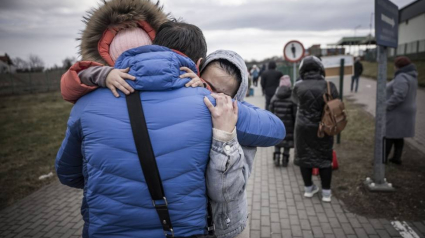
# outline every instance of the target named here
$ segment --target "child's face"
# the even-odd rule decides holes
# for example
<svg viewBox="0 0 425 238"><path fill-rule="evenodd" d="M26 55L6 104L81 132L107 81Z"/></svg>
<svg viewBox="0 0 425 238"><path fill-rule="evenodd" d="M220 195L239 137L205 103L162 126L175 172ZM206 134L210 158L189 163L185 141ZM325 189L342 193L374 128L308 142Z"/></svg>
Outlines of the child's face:
<svg viewBox="0 0 425 238"><path fill-rule="evenodd" d="M214 93L222 93L227 95L233 98L236 95L238 88L237 80L233 77L228 74L223 70L219 67L214 64L210 64L212 65L208 65L202 73L201 77L210 85Z"/></svg>

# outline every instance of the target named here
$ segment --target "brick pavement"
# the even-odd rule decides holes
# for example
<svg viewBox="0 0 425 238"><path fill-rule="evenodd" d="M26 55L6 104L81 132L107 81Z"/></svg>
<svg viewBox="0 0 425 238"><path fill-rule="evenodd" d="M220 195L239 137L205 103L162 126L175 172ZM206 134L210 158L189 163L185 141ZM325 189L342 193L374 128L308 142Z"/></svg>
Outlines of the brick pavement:
<svg viewBox="0 0 425 238"><path fill-rule="evenodd" d="M334 197L332 203L326 204L322 203L318 195L310 199L303 199L303 188L302 179L298 168L291 163L287 168L275 168L272 159L273 148L259 148L256 158L253 172L247 187L247 194L249 203L250 217L251 238L266 237L274 238L299 237L367 238L401 237L388 220L382 219L371 219L356 215L347 211L341 202ZM0 237L80 237L83 224L80 212L80 207L82 196L82 191L64 186L57 181L46 186L10 207L0 212ZM425 221L418 221L414 222L408 222L409 226L421 237L425 237ZM246 100L263 108L264 98L258 95ZM319 183L315 177L315 184Z"/></svg>

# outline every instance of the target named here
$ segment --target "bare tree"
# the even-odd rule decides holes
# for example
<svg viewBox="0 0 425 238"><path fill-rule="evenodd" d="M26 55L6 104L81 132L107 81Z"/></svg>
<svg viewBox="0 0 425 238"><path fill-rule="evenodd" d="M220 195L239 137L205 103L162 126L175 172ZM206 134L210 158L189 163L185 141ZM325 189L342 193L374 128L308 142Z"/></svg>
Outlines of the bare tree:
<svg viewBox="0 0 425 238"><path fill-rule="evenodd" d="M36 72L43 71L44 67L44 63L42 59L38 56L36 55L32 55L32 53L29 57L29 66L31 70L32 71Z"/></svg>
<svg viewBox="0 0 425 238"><path fill-rule="evenodd" d="M62 66L64 69L68 69L76 62L76 58L74 57L69 57L65 58L62 62Z"/></svg>
<svg viewBox="0 0 425 238"><path fill-rule="evenodd" d="M27 71L29 68L29 63L23 59L19 57L17 57L12 60L17 70L18 71L22 71L20 72Z"/></svg>

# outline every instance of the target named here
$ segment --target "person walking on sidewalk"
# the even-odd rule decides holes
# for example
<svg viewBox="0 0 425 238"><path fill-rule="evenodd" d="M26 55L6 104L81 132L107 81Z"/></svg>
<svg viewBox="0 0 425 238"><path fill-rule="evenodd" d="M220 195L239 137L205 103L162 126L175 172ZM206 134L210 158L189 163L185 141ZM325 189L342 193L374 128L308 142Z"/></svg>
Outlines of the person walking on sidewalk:
<svg viewBox="0 0 425 238"><path fill-rule="evenodd" d="M319 168L319 170L322 186L322 201L327 202L331 202L332 155L333 157L333 136L326 135L322 138L318 138L317 134L321 120L323 110L325 103L323 95L327 92L327 83L325 79L325 71L322 63L316 56L307 56L301 61L299 72L301 80L295 84L292 94L293 101L298 105L298 109L295 126L295 158L294 163L300 167L301 172L305 186L305 190L304 197L310 198L320 190L312 181L312 168ZM333 98L338 98L338 92L335 85L330 81L331 94Z"/></svg>
<svg viewBox="0 0 425 238"><path fill-rule="evenodd" d="M261 84L263 92L265 96L266 101L265 108L267 110L269 110L269 106L271 99L275 93L277 88L279 85L280 79L283 75L280 71L276 70L276 62L272 61L270 61L268 65L268 70L264 71L261 75Z"/></svg>
<svg viewBox="0 0 425 238"><path fill-rule="evenodd" d="M279 144L275 146L275 151L273 155L273 158L276 166L279 166L280 162L281 154L281 148L284 148L282 159L282 166L286 167L288 165L290 148L294 148L294 130L297 106L291 99L291 81L289 75L284 75L280 80L280 84L277 89L275 94L271 100L270 105L270 111L274 114L281 119L285 126L286 132L286 136L284 140Z"/></svg>
<svg viewBox="0 0 425 238"><path fill-rule="evenodd" d="M253 65L252 70L251 68L250 73L253 79L253 84L256 88L258 84L258 80L260 75L259 73L260 73L259 67L258 69L257 65Z"/></svg>
<svg viewBox="0 0 425 238"><path fill-rule="evenodd" d="M360 59L358 56L355 61L354 68L354 75L352 76L351 87L351 92L353 92L354 85L355 83L355 91L357 94L359 82L359 79L363 71L363 66L360 61Z"/></svg>
<svg viewBox="0 0 425 238"><path fill-rule="evenodd" d="M396 57L395 64L396 73L395 74L394 79L387 84L387 97L386 104L387 108L386 123L386 158L388 159L392 148L394 145L394 152L393 156L389 161L396 164L400 164L402 163L401 159L404 145L404 138L409 137L415 137L415 123L417 106L416 105L416 98L418 83L417 79L418 75L415 65L411 63L410 59L404 56Z"/></svg>

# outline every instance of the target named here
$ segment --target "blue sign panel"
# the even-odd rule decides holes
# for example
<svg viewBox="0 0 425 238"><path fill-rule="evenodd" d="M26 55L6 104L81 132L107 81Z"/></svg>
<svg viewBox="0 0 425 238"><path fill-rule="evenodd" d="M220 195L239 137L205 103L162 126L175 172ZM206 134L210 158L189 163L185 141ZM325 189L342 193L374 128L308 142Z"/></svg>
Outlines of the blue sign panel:
<svg viewBox="0 0 425 238"><path fill-rule="evenodd" d="M375 0L375 33L377 45L387 46L390 47L397 48L398 44L398 31L399 9L395 4L388 0Z"/></svg>

